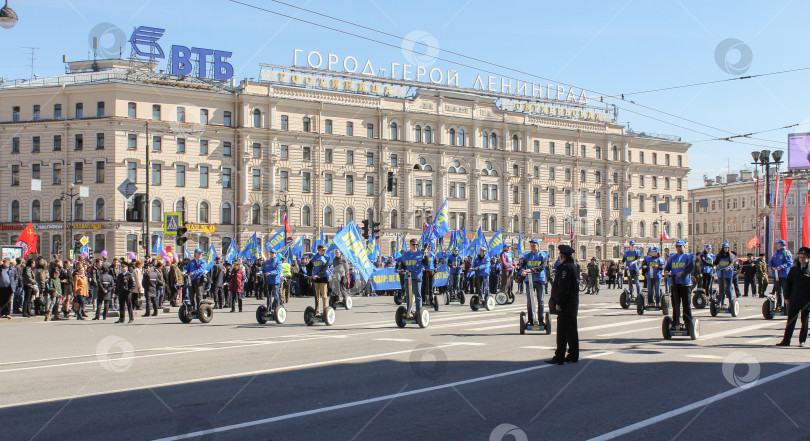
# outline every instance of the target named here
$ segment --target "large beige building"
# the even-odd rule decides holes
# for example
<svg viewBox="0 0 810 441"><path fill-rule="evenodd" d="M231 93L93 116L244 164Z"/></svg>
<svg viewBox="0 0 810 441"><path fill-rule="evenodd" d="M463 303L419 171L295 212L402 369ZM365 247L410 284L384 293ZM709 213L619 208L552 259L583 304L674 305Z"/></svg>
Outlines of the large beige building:
<svg viewBox="0 0 810 441"><path fill-rule="evenodd" d="M151 236L161 229L164 212L186 211L186 222L192 223L190 246L216 244L221 253L232 237L242 244L255 232L264 240L279 229L285 206L296 233L312 238L321 228L328 236L348 222L372 218L382 223L382 252L389 253L396 235L418 236L445 198L449 198L450 224L471 234L480 226L488 237L502 227L507 242L517 239L518 232L545 240L551 253L575 228L577 250L582 257L616 258L629 237L646 246L658 243L659 220L673 238L685 236L689 145L674 138L633 133L612 121L611 112L565 102L537 101L505 107L499 94L455 87L404 87L407 96L389 96L387 87L361 86L364 80L335 74L290 71L229 84L152 73L147 65L123 60L101 60L101 72L88 72L89 63L70 63L70 74L27 82L0 83L0 149L8 162L0 168L0 242L9 243L30 220L40 232L40 253L57 251L71 230L75 238L87 236L96 255L105 249L112 255L143 251L137 242L146 234L141 212L135 209L140 196L127 200L115 189L128 177L143 194L149 178L148 228ZM395 177L392 192L385 189L389 172ZM85 186L87 196L70 198ZM659 204L668 202L667 209L659 213Z"/></svg>

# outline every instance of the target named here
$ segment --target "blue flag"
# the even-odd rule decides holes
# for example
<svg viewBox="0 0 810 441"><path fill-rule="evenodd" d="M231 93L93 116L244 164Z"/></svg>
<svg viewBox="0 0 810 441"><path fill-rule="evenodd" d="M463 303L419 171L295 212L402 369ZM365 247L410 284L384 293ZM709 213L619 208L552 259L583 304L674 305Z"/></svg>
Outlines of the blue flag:
<svg viewBox="0 0 810 441"><path fill-rule="evenodd" d="M500 228L490 240L488 247L488 257L497 257L504 246L502 230Z"/></svg>
<svg viewBox="0 0 810 441"><path fill-rule="evenodd" d="M474 255L478 253L480 247L487 247L487 242L485 237L480 226L477 231L476 235L471 242L468 252L469 255Z"/></svg>
<svg viewBox="0 0 810 441"><path fill-rule="evenodd" d="M184 248L185 256L185 258L189 258L189 259L193 257L191 253L188 249L189 248Z"/></svg>
<svg viewBox="0 0 810 441"><path fill-rule="evenodd" d="M461 232L461 242L460 253L464 256L468 255L469 247L469 239L468 239L465 226L462 226Z"/></svg>
<svg viewBox="0 0 810 441"><path fill-rule="evenodd" d="M224 260L229 263L231 263L236 259L238 255L235 239L232 239L230 245L228 246Z"/></svg>
<svg viewBox="0 0 810 441"><path fill-rule="evenodd" d="M253 262L261 256L260 251L259 240L255 232L250 238L238 256L240 258Z"/></svg>
<svg viewBox="0 0 810 441"><path fill-rule="evenodd" d="M432 233L434 237L439 238L450 232L449 224L448 211L448 199L445 200L441 207L437 213L433 223L433 231Z"/></svg>
<svg viewBox="0 0 810 441"><path fill-rule="evenodd" d="M281 229L267 240L264 245L264 247L268 252L273 251L280 252L278 251L287 245L284 242L284 237L285 233L284 229Z"/></svg>
<svg viewBox="0 0 810 441"><path fill-rule="evenodd" d="M216 250L215 245L212 244L209 248L206 254L203 259L204 259L206 263L205 270L208 271L214 266L215 260L218 256L218 254Z"/></svg>
<svg viewBox="0 0 810 441"><path fill-rule="evenodd" d="M519 235L516 249L518 258L523 256L522 240L522 236L520 232L519 231Z"/></svg>
<svg viewBox="0 0 810 441"><path fill-rule="evenodd" d="M160 252L163 248L163 238L162 233L159 233L152 249L152 253L159 254Z"/></svg>
<svg viewBox="0 0 810 441"><path fill-rule="evenodd" d="M299 238L291 248L290 252L291 256L296 257L299 261L303 252L303 245L306 238L305 234Z"/></svg>
<svg viewBox="0 0 810 441"><path fill-rule="evenodd" d="M379 254L379 248L376 236L372 236L369 240L367 247L367 251L369 258L372 262L376 261Z"/></svg>
<svg viewBox="0 0 810 441"><path fill-rule="evenodd" d="M338 248L360 273L363 280L368 281L375 268L369 258L366 247L364 246L361 234L354 223L351 223L340 230L333 239L334 245Z"/></svg>

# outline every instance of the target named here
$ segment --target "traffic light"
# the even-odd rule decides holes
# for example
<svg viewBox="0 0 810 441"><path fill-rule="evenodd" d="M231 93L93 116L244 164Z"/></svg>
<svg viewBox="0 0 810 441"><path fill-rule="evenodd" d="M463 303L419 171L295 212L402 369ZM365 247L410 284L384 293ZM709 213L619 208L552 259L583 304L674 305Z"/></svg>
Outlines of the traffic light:
<svg viewBox="0 0 810 441"><path fill-rule="evenodd" d="M366 220L363 220L362 235L364 239L368 240L370 236L369 235L369 227L370 222L367 218Z"/></svg>
<svg viewBox="0 0 810 441"><path fill-rule="evenodd" d="M74 242L73 249L75 253L78 253L82 246L81 242L78 240L74 240Z"/></svg>
<svg viewBox="0 0 810 441"><path fill-rule="evenodd" d="M185 236L188 231L188 229L184 226L180 226L177 230L177 235L175 239L175 242L177 246L184 246L188 239L189 238L185 237Z"/></svg>
<svg viewBox="0 0 810 441"><path fill-rule="evenodd" d="M372 222L372 236L374 236L379 237L380 229L380 222Z"/></svg>
<svg viewBox="0 0 810 441"><path fill-rule="evenodd" d="M394 173L389 171L387 174L387 191L389 192L393 191L394 183Z"/></svg>

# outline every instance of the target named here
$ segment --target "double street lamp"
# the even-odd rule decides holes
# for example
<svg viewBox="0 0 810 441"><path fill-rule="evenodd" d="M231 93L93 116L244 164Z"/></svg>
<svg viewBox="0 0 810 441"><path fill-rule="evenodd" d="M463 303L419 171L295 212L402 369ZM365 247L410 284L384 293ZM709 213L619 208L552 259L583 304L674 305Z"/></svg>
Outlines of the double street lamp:
<svg viewBox="0 0 810 441"><path fill-rule="evenodd" d="M283 191L280 198L278 198L275 207L280 208L283 212L289 218L288 211L288 207L294 207L294 203L292 199L288 199L288 193ZM286 227L283 224L283 218L281 218L282 227L284 230L284 245L286 245L288 240Z"/></svg>
<svg viewBox="0 0 810 441"><path fill-rule="evenodd" d="M68 213L69 217L69 222L68 220L68 216L65 216L65 231L69 231L69 243L67 236L63 242L62 250L64 253L64 259L68 261L69 255L67 245L70 244L71 249L75 250L73 233L74 215L73 217L74 209L74 198L81 195L79 193L75 193L75 183L70 183L70 192L62 192L60 199L61 202L69 201Z"/></svg>
<svg viewBox="0 0 810 441"><path fill-rule="evenodd" d="M752 164L756 167L760 167L764 168L766 180L765 201L765 232L764 236L765 252L766 258L771 255L771 227L770 212L773 208L773 204L771 192L770 166L775 164L777 176L778 176L779 165L782 163L781 159L784 153L781 149L773 152L769 150L763 150L761 151L752 151L751 155L754 161ZM759 234L760 228L760 220L758 216L757 221L757 234Z"/></svg>

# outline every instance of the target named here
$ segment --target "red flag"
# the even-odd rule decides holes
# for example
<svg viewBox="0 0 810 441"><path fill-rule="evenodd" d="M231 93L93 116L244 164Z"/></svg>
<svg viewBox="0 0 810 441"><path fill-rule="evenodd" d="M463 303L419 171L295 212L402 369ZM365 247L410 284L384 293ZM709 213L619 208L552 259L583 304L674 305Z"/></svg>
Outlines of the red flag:
<svg viewBox="0 0 810 441"><path fill-rule="evenodd" d="M746 244L747 248L752 249L756 248L759 244L759 241L757 235L753 236L751 240Z"/></svg>
<svg viewBox="0 0 810 441"><path fill-rule="evenodd" d="M31 252L35 252L36 248L38 236L34 234L33 224L29 222L29 224L24 228L19 237L15 245L23 247L23 259Z"/></svg>
<svg viewBox="0 0 810 441"><path fill-rule="evenodd" d="M286 214L285 213L283 220L284 227L287 234L290 235L292 234L291 228Z"/></svg>
<svg viewBox="0 0 810 441"><path fill-rule="evenodd" d="M781 239L787 240L787 231L786 208L786 199L794 178L784 178L784 194L783 201L781 209L780 224L780 229Z"/></svg>
<svg viewBox="0 0 810 441"><path fill-rule="evenodd" d="M808 223L808 217L810 217L810 180L808 180L808 191L806 197L806 201L803 221L802 234L802 243L804 247L810 246L810 227Z"/></svg>

